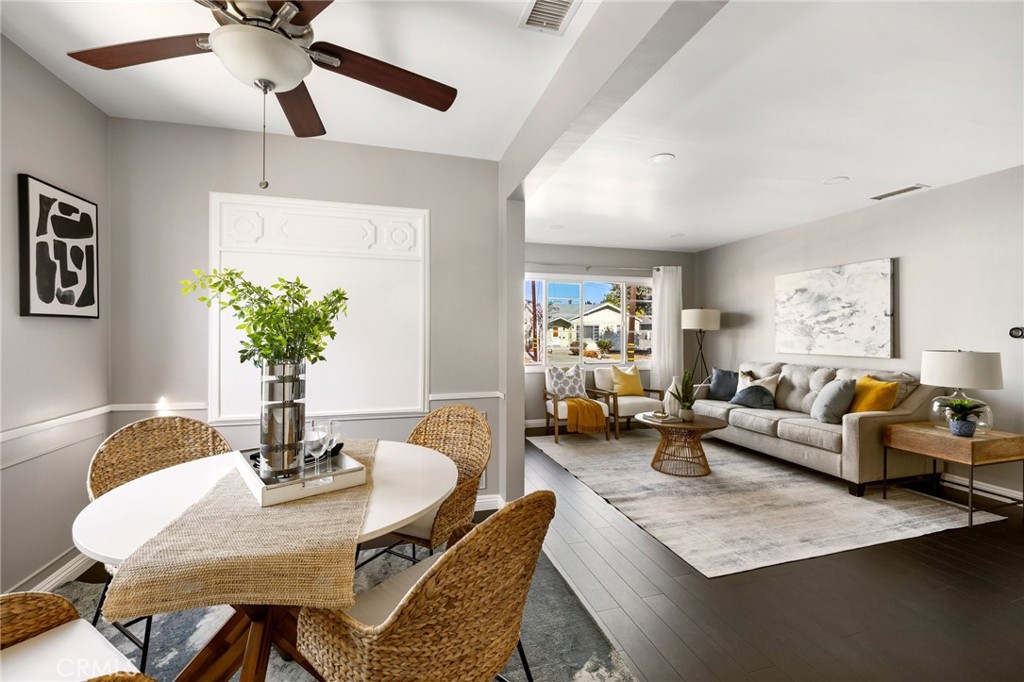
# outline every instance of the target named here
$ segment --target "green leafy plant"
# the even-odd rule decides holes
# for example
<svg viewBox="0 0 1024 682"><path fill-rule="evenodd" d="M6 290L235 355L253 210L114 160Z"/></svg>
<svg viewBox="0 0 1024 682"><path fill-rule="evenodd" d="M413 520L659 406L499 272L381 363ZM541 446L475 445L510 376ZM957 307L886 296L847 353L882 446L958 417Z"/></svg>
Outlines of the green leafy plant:
<svg viewBox="0 0 1024 682"><path fill-rule="evenodd" d="M199 290L208 290L210 294L197 297L209 307L217 299L222 310L230 308L239 322L236 328L245 331L246 337L239 352L241 362L252 361L256 364L306 361L313 363L324 359L323 352L329 339L335 339L334 323L340 314L347 314L347 293L340 288L330 291L319 300L310 300L310 288L297 277L292 281L280 278L268 288L248 282L240 270L227 268L220 270L214 269L209 273L196 269L193 280L181 280L182 294L186 295Z"/></svg>
<svg viewBox="0 0 1024 682"><path fill-rule="evenodd" d="M945 415L947 420L958 421L968 421L970 417L980 415L983 411L983 405L966 399L955 399L950 400L945 410Z"/></svg>
<svg viewBox="0 0 1024 682"><path fill-rule="evenodd" d="M669 393L679 404L682 409L692 409L694 402L694 388L691 371L684 371L678 382L673 384L669 389Z"/></svg>
<svg viewBox="0 0 1024 682"><path fill-rule="evenodd" d="M602 357L609 353L613 345L613 341L609 339L600 339L595 342L598 349Z"/></svg>

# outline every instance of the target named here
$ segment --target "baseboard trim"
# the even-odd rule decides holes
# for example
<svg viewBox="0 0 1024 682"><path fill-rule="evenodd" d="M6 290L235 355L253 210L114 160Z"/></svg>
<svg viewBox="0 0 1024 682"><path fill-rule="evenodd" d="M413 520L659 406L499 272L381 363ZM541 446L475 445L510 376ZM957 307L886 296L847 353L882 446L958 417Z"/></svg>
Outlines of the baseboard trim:
<svg viewBox="0 0 1024 682"><path fill-rule="evenodd" d="M495 399L502 400L506 397L504 393L497 391L484 391L482 392L448 393L430 394L428 397L430 402L439 401L471 400L486 399Z"/></svg>
<svg viewBox="0 0 1024 682"><path fill-rule="evenodd" d="M501 496L496 494L490 494L486 495L478 495L476 502L475 511L491 511L501 509L505 504L505 503Z"/></svg>
<svg viewBox="0 0 1024 682"><path fill-rule="evenodd" d="M57 558L52 562L13 587L11 591L37 591L50 592L66 582L76 579L92 566L96 562L75 549L71 549L62 556L66 557L70 555L69 559L51 571L54 564L60 562L62 557Z"/></svg>
<svg viewBox="0 0 1024 682"><path fill-rule="evenodd" d="M547 425L546 420L542 419L532 419L530 420L525 420L524 425L525 428L533 428L544 427Z"/></svg>
<svg viewBox="0 0 1024 682"><path fill-rule="evenodd" d="M995 485L981 481L974 480L974 492L987 493L1019 502L1024 501L1024 491L1017 491L1013 489ZM941 481L944 485L948 485L962 489L966 491L969 486L969 482L968 478L962 476L946 473L941 474Z"/></svg>

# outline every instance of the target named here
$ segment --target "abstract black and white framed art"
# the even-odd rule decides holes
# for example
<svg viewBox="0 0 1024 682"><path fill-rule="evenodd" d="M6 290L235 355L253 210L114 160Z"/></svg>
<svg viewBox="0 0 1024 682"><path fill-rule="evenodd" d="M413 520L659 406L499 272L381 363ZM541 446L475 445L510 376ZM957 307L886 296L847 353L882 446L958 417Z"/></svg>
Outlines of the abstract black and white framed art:
<svg viewBox="0 0 1024 682"><path fill-rule="evenodd" d="M25 316L49 316L99 318L98 278L97 204L60 189L27 174L18 174L20 249L20 315Z"/></svg>

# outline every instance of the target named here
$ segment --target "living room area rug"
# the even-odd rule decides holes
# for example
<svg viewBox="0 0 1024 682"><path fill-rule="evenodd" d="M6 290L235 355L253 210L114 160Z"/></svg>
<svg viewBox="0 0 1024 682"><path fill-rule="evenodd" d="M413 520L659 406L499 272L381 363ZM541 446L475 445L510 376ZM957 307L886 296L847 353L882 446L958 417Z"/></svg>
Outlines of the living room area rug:
<svg viewBox="0 0 1024 682"><path fill-rule="evenodd" d="M527 438L534 445L705 576L710 578L968 526L966 507L890 485L887 499L882 499L881 486L869 486L864 497L850 495L845 481L714 439L702 441L712 470L709 476L690 478L670 476L649 467L659 438L654 430L638 429L622 433L620 441L610 441L577 434L561 436L557 446L551 436ZM975 510L974 524L1004 520L1001 516Z"/></svg>

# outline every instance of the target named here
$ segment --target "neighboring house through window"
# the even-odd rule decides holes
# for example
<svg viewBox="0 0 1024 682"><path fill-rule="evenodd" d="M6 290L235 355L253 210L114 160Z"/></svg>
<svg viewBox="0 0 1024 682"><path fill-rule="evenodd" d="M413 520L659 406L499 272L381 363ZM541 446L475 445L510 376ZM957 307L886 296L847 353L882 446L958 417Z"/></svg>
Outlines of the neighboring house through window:
<svg viewBox="0 0 1024 682"><path fill-rule="evenodd" d="M573 364L604 365L632 363L647 367L652 355L652 287L650 278L596 280L561 276L527 275L524 288L524 322L525 362L527 366L564 365Z"/></svg>

